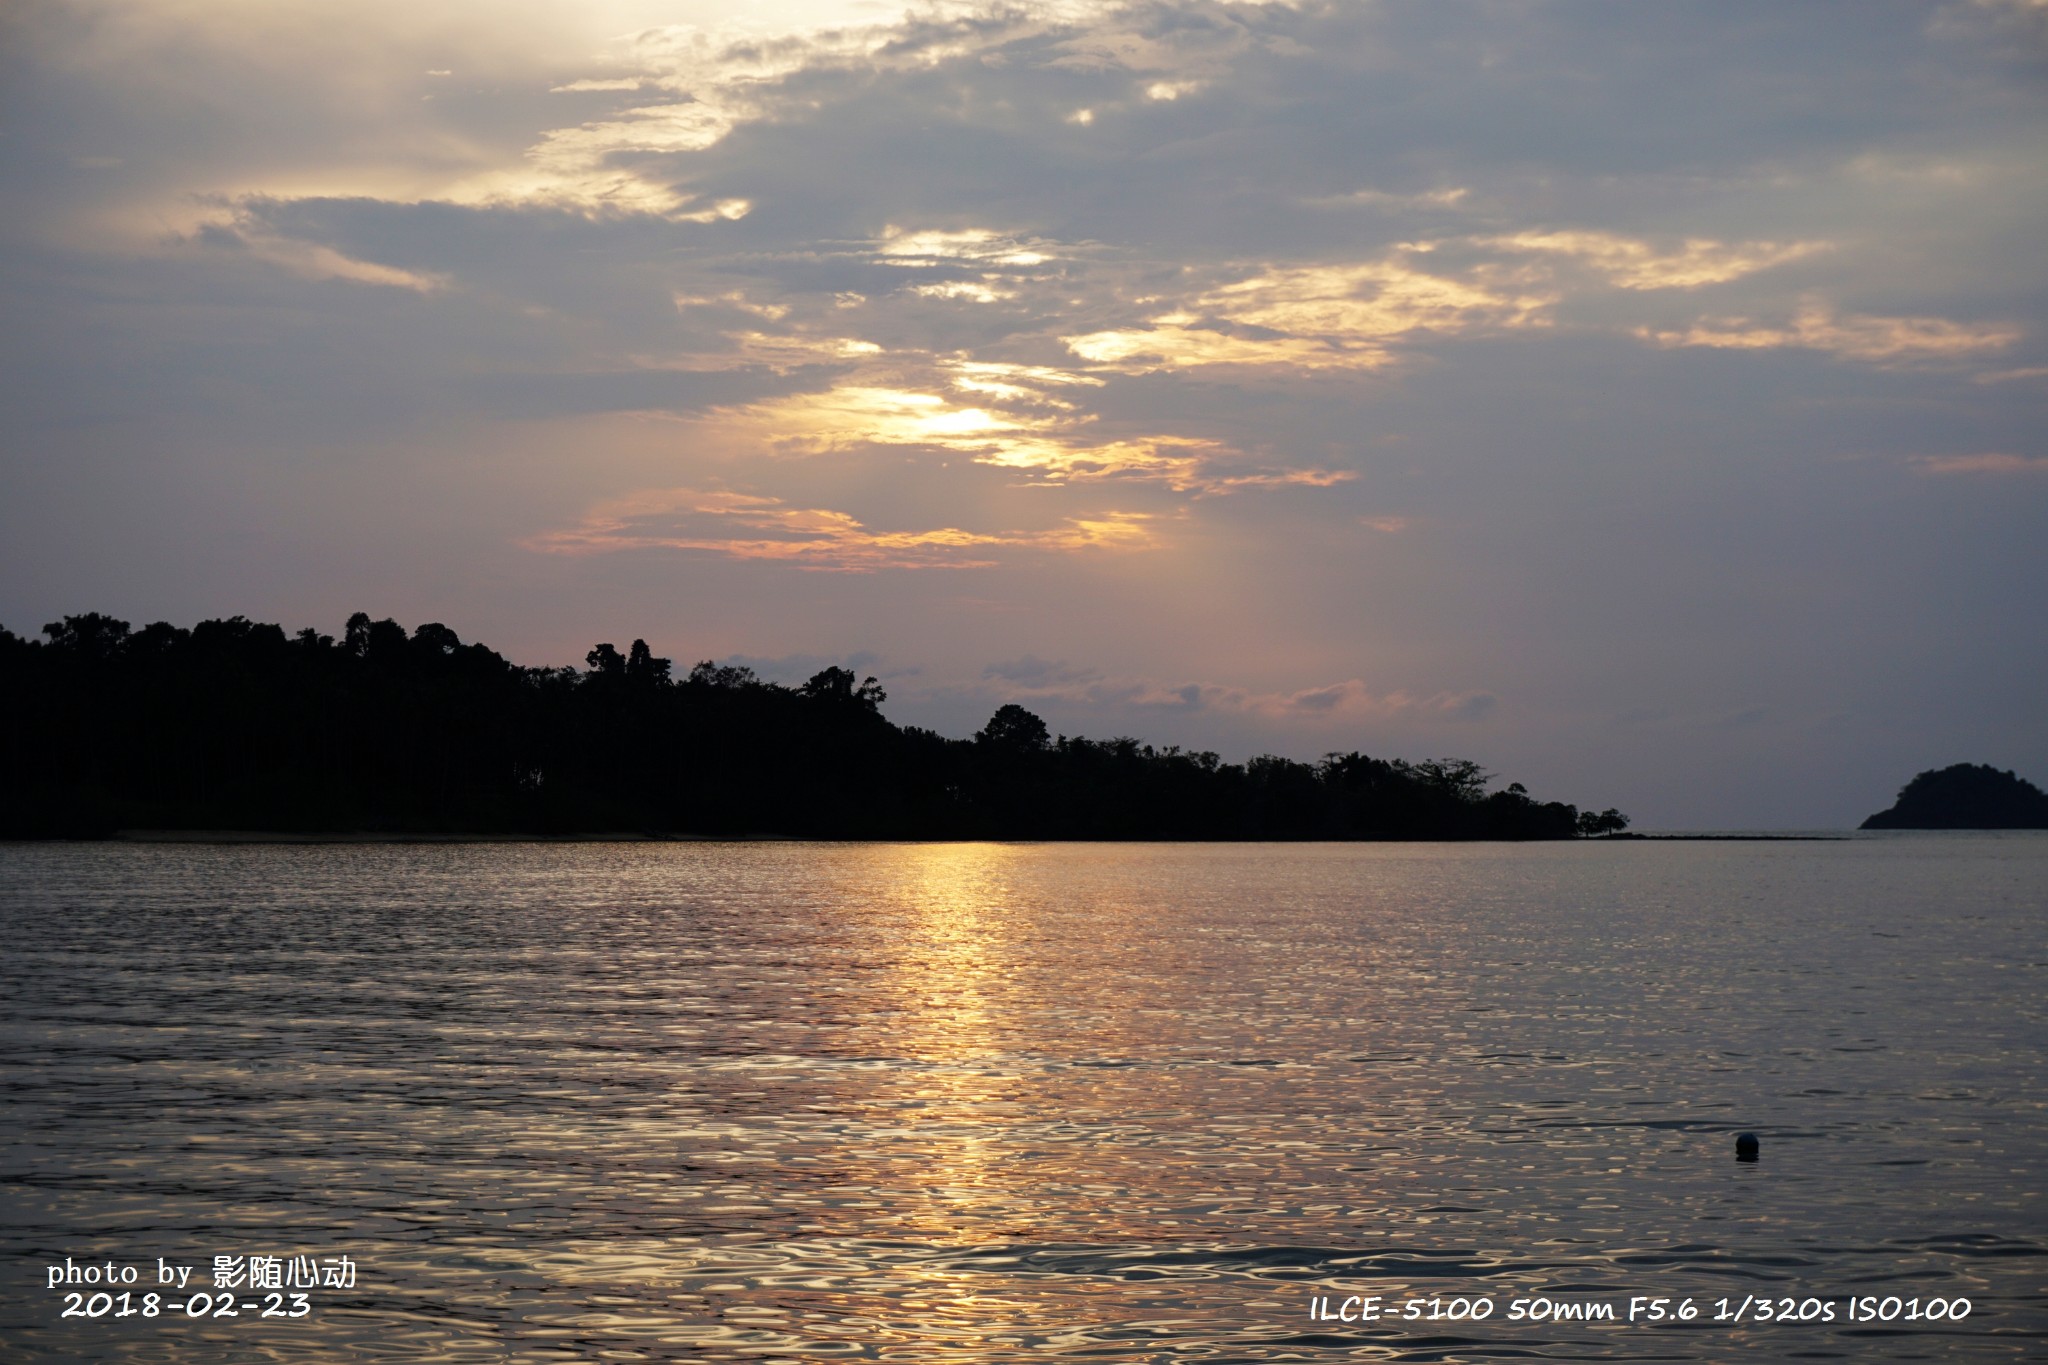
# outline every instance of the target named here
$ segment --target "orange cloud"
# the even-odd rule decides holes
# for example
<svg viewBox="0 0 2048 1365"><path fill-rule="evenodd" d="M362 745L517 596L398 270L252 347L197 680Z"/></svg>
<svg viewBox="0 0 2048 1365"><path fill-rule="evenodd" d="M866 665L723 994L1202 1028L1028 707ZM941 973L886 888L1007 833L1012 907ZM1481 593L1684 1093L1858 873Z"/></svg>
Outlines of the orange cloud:
<svg viewBox="0 0 2048 1365"><path fill-rule="evenodd" d="M1071 518L1049 531L982 533L950 527L916 531L874 532L844 511L790 506L778 498L720 490L650 489L594 506L575 526L531 537L523 546L545 554L584 555L653 549L706 551L740 559L779 561L807 569L852 572L900 569L988 567L996 562L986 552L999 549L1050 551L1147 549L1158 543L1142 514L1110 512L1094 518Z"/></svg>
<svg viewBox="0 0 2048 1365"><path fill-rule="evenodd" d="M921 366L915 361L870 366L830 389L781 397L717 413L714 419L760 445L800 454L822 454L870 445L910 446L954 452L974 462L1015 471L1045 484L1119 479L1161 483L1176 492L1201 496L1280 486L1326 487L1356 477L1349 471L1261 467L1230 446L1217 441L1162 433L1105 438L1093 432L1094 417L1065 395L1103 386L1101 378L1047 367L949 357Z"/></svg>
<svg viewBox="0 0 2048 1365"><path fill-rule="evenodd" d="M1882 364L1961 358L2009 346L2024 333L2010 324L1965 324L1938 318L1835 314L1821 302L1809 298L1788 325L1758 324L1746 318L1708 319L1680 332L1638 328L1635 334L1664 348L1699 346L1738 349L1804 348L1824 351L1850 359Z"/></svg>

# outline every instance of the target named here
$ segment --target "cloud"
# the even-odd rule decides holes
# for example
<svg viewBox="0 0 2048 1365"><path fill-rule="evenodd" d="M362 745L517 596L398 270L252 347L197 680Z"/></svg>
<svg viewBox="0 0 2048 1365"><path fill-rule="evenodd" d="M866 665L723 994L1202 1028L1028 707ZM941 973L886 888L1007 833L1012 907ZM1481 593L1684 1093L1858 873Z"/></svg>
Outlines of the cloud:
<svg viewBox="0 0 2048 1365"><path fill-rule="evenodd" d="M1108 481L1156 483L1175 493L1201 497L1284 487L1329 487L1356 478L1355 471L1277 465L1218 440L1158 432L1102 432L1100 419L1068 396L1104 386L1104 379L1049 366L948 357L887 356L822 390L791 394L720 412L717 419L723 429L755 447L796 455L822 455L888 445L949 453L1044 484L1079 484Z"/></svg>
<svg viewBox="0 0 2048 1365"><path fill-rule="evenodd" d="M1954 455L1913 457L1912 463L1921 473L1929 475L2048 475L2048 457L2019 455L2008 453L1979 453Z"/></svg>
<svg viewBox="0 0 2048 1365"><path fill-rule="evenodd" d="M1763 242L1729 244L1709 239L1688 239L1674 249L1660 251L1649 242L1610 232L1586 230L1549 230L1476 238L1477 242L1515 252L1546 254L1573 259L1592 268L1617 287L1630 290L1689 289L1732 281L1825 250L1829 244L1818 242L1773 243Z"/></svg>
<svg viewBox="0 0 2048 1365"><path fill-rule="evenodd" d="M1080 34L1064 38L1056 44L1057 55L1049 64L1052 68L1123 73L1143 78L1143 92L1148 99L1169 100L1198 88L1206 81L1227 73L1235 62L1252 51L1257 42L1253 6L1234 16L1218 7L1203 6L1193 22L1178 23L1147 6L1115 6Z"/></svg>
<svg viewBox="0 0 2048 1365"><path fill-rule="evenodd" d="M2048 54L2048 0L1950 0L1940 6L1929 21L1929 30L1937 36L1968 39L1989 36L2001 49L2016 48L2020 54L2037 58ZM2001 55L2011 59L2012 53L2002 51Z"/></svg>
<svg viewBox="0 0 2048 1365"><path fill-rule="evenodd" d="M1099 670L1071 667L1065 660L1049 661L1026 655L1017 659L990 664L983 671L983 678L1014 683L1026 687L1043 688L1091 682L1101 677Z"/></svg>
<svg viewBox="0 0 2048 1365"><path fill-rule="evenodd" d="M1263 691L1210 682L1166 682L1148 678L1104 676L1097 671L1027 657L1010 663L989 666L983 678L1008 684L1003 696L1037 702L1058 701L1095 707L1190 713L1212 713L1288 721L1476 721L1490 714L1498 699L1489 691L1377 692L1357 678L1290 691Z"/></svg>
<svg viewBox="0 0 2048 1365"><path fill-rule="evenodd" d="M544 204L594 213L625 212L696 221L744 215L746 200L724 200L710 212L683 213L691 198L676 187L678 164L690 154L711 151L742 127L805 113L798 81L837 73L857 73L862 79L910 75L989 54L1062 26L1085 22L1108 5L1042 2L1028 10L941 1L917 14L877 23L857 5L816 23L778 19L767 6L748 23L677 24L641 29L610 47L605 63L623 74L575 79L550 86L551 94L584 95L612 92L663 97L545 133L516 168L502 168L466 181L444 193L452 202Z"/></svg>
<svg viewBox="0 0 2048 1365"><path fill-rule="evenodd" d="M1935 317L1890 317L1836 313L1818 299L1807 299L1789 323L1769 324L1742 317L1706 319L1683 330L1637 329L1637 335L1663 348L1702 347L1737 349L1804 348L1828 352L1842 358L1878 364L1891 364L1962 359L2007 347L2025 335L2020 326L2004 323L1962 323Z"/></svg>
<svg viewBox="0 0 2048 1365"><path fill-rule="evenodd" d="M1069 519L1046 531L985 533L951 527L908 531L873 531L845 512L792 506L775 497L719 490L649 489L597 505L572 527L541 533L522 542L526 548L548 554L583 555L652 550L704 551L737 559L779 562L807 569L862 573L888 569L987 568L998 562L989 555L998 550L1065 552L1088 550L1125 551L1150 548L1155 542L1143 515L1124 513Z"/></svg>
<svg viewBox="0 0 2048 1365"><path fill-rule="evenodd" d="M942 283L914 285L911 292L923 297L943 299L967 300L979 303L991 303L1016 298L1016 291L977 281L948 281Z"/></svg>
<svg viewBox="0 0 2048 1365"><path fill-rule="evenodd" d="M1357 264L1272 267L1194 295L1185 310L1154 317L1144 327L1116 329L1061 338L1070 350L1090 362L1132 371L1225 366L1301 370L1381 369L1392 361L1392 342L1419 333L1447 336L1545 325L1542 312L1556 297L1431 273L1412 264L1413 251Z"/></svg>
<svg viewBox="0 0 2048 1365"><path fill-rule="evenodd" d="M739 120L740 111L728 105L691 100L685 103L635 107L609 119L552 131L528 151L524 166L494 171L451 187L442 197L457 203L486 204L510 203L562 207L587 212L614 212L680 216L693 197L678 191L652 167L679 154L704 150L719 142ZM747 201L734 199L693 216L697 222L744 217Z"/></svg>
<svg viewBox="0 0 2048 1365"><path fill-rule="evenodd" d="M1380 261L1344 266L1314 266L1272 269L1205 293L1195 304L1240 324L1340 341L1394 336L1422 329L1450 333L1486 328L1529 325L1532 315L1552 301L1549 293L1515 293L1510 286L1479 280L1460 280L1416 267L1414 252L1406 252Z"/></svg>
<svg viewBox="0 0 2048 1365"><path fill-rule="evenodd" d="M809 366L840 366L880 354L883 348L876 343L852 337L770 333L754 330L723 332L724 349L716 351L694 351L678 358L645 357L641 362L651 368L701 372L737 369L765 369L782 375Z"/></svg>
<svg viewBox="0 0 2048 1365"><path fill-rule="evenodd" d="M892 225L885 228L875 247L875 258L888 265L918 268L961 262L993 266L1040 266L1054 260L1063 247L1051 242L1023 240L988 228L906 230Z"/></svg>
<svg viewBox="0 0 2048 1365"><path fill-rule="evenodd" d="M1160 317L1147 327L1119 329L1061 338L1075 354L1093 363L1146 374L1157 370L1231 367L1314 371L1382 368L1391 362L1391 352L1383 346L1347 338L1333 339L1280 336L1244 336L1183 314Z"/></svg>
<svg viewBox="0 0 2048 1365"><path fill-rule="evenodd" d="M1436 692L1420 695L1406 692L1374 693L1361 681L1354 679L1335 684L1301 690L1288 694L1251 694L1243 704L1246 709L1287 716L1330 715L1347 717L1400 718L1472 721L1483 719L1498 704L1495 695L1486 691Z"/></svg>
<svg viewBox="0 0 2048 1365"><path fill-rule="evenodd" d="M914 667L906 669L883 669L883 655L870 650L857 650L845 655L802 653L774 656L755 656L742 653L721 655L715 662L724 666L748 668L765 681L794 685L807 680L826 668L839 667L863 674L878 674L886 679L914 676L920 671Z"/></svg>
<svg viewBox="0 0 2048 1365"><path fill-rule="evenodd" d="M1401 193L1365 188L1337 194L1311 196L1302 200L1306 204L1319 207L1368 207L1387 210L1454 209L1459 207L1472 195L1469 187L1458 186L1410 193Z"/></svg>
<svg viewBox="0 0 2048 1365"><path fill-rule="evenodd" d="M1214 367L1309 371L1386 368L1402 346L1433 339L1498 335L1553 327L1555 307L1575 290L1548 262L1582 266L1601 284L1624 290L1689 289L1728 282L1815 254L1823 243L1734 243L1694 238L1668 249L1612 232L1544 230L1501 235L1451 236L1407 242L1383 258L1365 262L1271 267L1194 294L1177 310L1131 326L1061 338L1073 353L1097 364L1137 372ZM1422 197L1446 204L1464 196L1463 190ZM1513 262L1534 256L1536 265Z"/></svg>
<svg viewBox="0 0 2048 1365"><path fill-rule="evenodd" d="M447 287L451 281L444 275L413 271L350 257L332 247L268 231L259 218L246 211L233 211L221 219L203 225L186 240L209 249L234 251L307 280L334 280L379 287L398 288L425 295Z"/></svg>

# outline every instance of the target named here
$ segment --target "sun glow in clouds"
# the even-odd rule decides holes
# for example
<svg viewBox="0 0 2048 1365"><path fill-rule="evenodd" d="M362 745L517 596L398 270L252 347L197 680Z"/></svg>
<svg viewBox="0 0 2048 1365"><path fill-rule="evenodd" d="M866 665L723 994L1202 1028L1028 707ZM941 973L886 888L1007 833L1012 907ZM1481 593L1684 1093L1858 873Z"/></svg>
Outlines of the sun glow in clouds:
<svg viewBox="0 0 2048 1365"><path fill-rule="evenodd" d="M1131 551L1151 548L1157 543L1144 515L1127 512L1066 520L1055 528L1039 531L975 532L952 527L910 531L874 531L843 511L791 506L774 497L719 490L651 489L597 505L573 527L542 533L526 542L530 549L552 554L587 555L636 550L685 550L710 552L738 559L777 561L808 569L861 573L885 569L988 568L995 564L994 551Z"/></svg>
<svg viewBox="0 0 2048 1365"><path fill-rule="evenodd" d="M1100 419L1065 395L1103 386L1100 378L1041 366L939 358L914 381L899 368L877 367L872 380L853 378L820 392L803 393L717 413L709 420L752 445L790 455L820 456L872 446L898 446L949 452L1050 485L1112 479L1157 482L1175 493L1203 496L1281 486L1328 487L1354 478L1351 471L1276 467L1210 438L1164 433L1101 436L1094 433ZM947 390L970 395L973 401L956 401Z"/></svg>
<svg viewBox="0 0 2048 1365"><path fill-rule="evenodd" d="M886 228L876 249L877 257L886 264L910 267L925 267L954 262L1026 267L1042 265L1054 259L1051 244L1019 241L990 229L975 228L952 231L931 230L909 231L892 226Z"/></svg>

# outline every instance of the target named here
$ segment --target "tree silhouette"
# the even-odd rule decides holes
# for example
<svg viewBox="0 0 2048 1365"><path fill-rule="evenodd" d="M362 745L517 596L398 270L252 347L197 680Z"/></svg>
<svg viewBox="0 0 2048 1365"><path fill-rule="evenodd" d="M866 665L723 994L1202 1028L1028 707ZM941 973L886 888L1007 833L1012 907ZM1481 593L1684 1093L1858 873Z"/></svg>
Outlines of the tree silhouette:
<svg viewBox="0 0 2048 1365"><path fill-rule="evenodd" d="M850 670L834 666L826 668L815 674L797 689L800 695L829 706L840 706L877 713L887 694L876 679L870 676L856 686L856 675Z"/></svg>
<svg viewBox="0 0 2048 1365"><path fill-rule="evenodd" d="M1618 833L1626 829L1630 822L1628 818L1612 807L1597 814L1590 811L1581 813L1577 820L1577 829L1581 836L1595 837Z"/></svg>
<svg viewBox="0 0 2048 1365"><path fill-rule="evenodd" d="M761 686L762 682L750 667L738 666L722 666L708 660L694 666L686 681L688 685L700 688L732 689Z"/></svg>
<svg viewBox="0 0 2048 1365"><path fill-rule="evenodd" d="M642 640L594 645L581 668L522 668L436 621L412 629L356 612L336 637L235 618L140 628L97 612L62 618L31 641L0 628L0 704L16 723L0 728L0 833L16 836L96 834L131 828L571 833L620 830L825 837L1190 838L1564 838L1625 828L1626 817L1533 800L1518 784L1489 794L1484 769L1458 758L1413 763L1338 752L1314 764L1267 755L1242 764L1134 738L1053 737L1042 719L1015 702L1001 705L971 741L889 722L881 683L835 665L793 688L766 682L746 667L701 661L683 679Z"/></svg>
<svg viewBox="0 0 2048 1365"><path fill-rule="evenodd" d="M1044 721L1020 705L1006 704L999 708L975 738L978 742L995 747L1021 751L1039 751L1050 747L1051 735Z"/></svg>
<svg viewBox="0 0 2048 1365"><path fill-rule="evenodd" d="M636 638L631 645L625 666L625 674L630 679L644 686L660 686L669 682L672 664L670 659L653 657L645 640Z"/></svg>

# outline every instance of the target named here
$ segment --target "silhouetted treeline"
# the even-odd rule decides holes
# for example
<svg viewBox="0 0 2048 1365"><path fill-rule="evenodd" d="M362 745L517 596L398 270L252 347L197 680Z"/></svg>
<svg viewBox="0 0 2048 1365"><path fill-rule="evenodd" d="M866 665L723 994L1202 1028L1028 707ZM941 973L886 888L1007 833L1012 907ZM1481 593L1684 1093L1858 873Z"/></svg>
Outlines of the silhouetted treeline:
<svg viewBox="0 0 2048 1365"><path fill-rule="evenodd" d="M1243 764L1128 739L1056 738L1022 706L1004 705L972 740L892 724L881 713L882 687L834 667L793 688L763 681L747 669L702 662L682 677L644 644L595 646L584 670L521 667L435 623L412 630L357 613L339 638L231 617L183 629L160 623L141 629L95 614L65 618L31 641L0 629L0 831L13 836L90 836L127 828L554 834L627 831L827 837L1233 839L1540 839L1620 830L1626 817L1531 800L1519 785L1487 794L1488 775L1467 761L1409 763L1348 752L1312 764L1265 756Z"/></svg>

